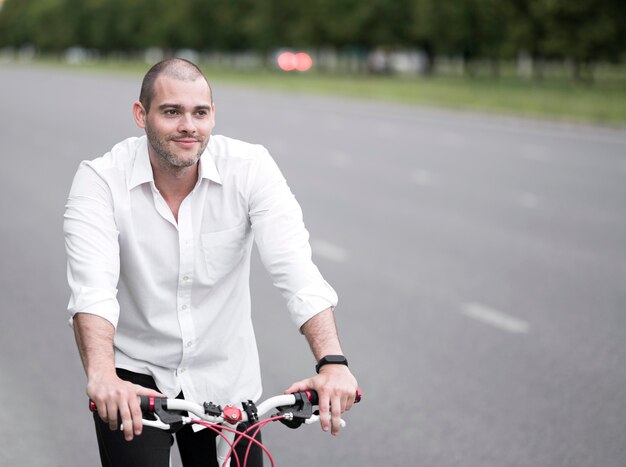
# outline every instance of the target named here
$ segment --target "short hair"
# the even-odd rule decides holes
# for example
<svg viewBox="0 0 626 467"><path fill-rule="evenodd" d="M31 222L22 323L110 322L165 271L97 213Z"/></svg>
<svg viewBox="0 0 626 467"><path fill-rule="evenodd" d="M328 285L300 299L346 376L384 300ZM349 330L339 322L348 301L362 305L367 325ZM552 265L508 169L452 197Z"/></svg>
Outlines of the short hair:
<svg viewBox="0 0 626 467"><path fill-rule="evenodd" d="M200 77L204 79L209 87L211 98L211 103L213 103L213 93L210 84L208 80L199 67L190 61L182 58L175 57L162 60L151 67L144 77L140 92L139 100L147 113L149 111L151 103L155 93L154 86L157 79L161 74L174 79L186 81L194 81Z"/></svg>

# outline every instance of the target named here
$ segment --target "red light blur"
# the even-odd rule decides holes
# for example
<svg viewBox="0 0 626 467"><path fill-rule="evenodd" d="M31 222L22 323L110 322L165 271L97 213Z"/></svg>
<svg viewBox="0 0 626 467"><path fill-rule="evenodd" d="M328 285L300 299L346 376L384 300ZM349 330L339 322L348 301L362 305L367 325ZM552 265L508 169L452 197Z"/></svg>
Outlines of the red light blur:
<svg viewBox="0 0 626 467"><path fill-rule="evenodd" d="M307 54L302 52L301 53L297 53L295 57L296 59L296 69L299 71L305 71L309 70L312 66L313 62L311 57Z"/></svg>
<svg viewBox="0 0 626 467"><path fill-rule="evenodd" d="M295 54L288 52L284 52L279 55L277 59L278 65L282 70L287 71L291 71L295 69Z"/></svg>
<svg viewBox="0 0 626 467"><path fill-rule="evenodd" d="M306 71L312 67L313 61L309 54L302 52L295 54L291 52L282 52L277 58L277 62L279 67L284 71L291 71L295 70L302 71Z"/></svg>

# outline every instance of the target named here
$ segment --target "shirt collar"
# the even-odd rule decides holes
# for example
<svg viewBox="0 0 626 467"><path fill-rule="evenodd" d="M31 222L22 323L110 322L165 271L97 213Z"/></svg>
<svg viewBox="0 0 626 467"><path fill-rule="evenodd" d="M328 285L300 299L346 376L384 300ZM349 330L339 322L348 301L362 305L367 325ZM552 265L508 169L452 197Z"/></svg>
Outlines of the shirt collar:
<svg viewBox="0 0 626 467"><path fill-rule="evenodd" d="M129 190L130 190L144 183L152 182L154 179L149 157L146 136L144 136L139 139L139 143L136 151L133 165L130 176L129 185Z"/></svg>
<svg viewBox="0 0 626 467"><path fill-rule="evenodd" d="M129 181L129 191L144 183L154 182L154 177L148 151L148 139L144 136L140 138L140 143L137 148L134 162ZM208 145L201 157L199 169L200 174L199 179L205 178L222 185L221 178Z"/></svg>
<svg viewBox="0 0 626 467"><path fill-rule="evenodd" d="M200 174L199 178L205 178L210 180L221 185L222 183L220 175L216 165L215 164L214 156L212 153L210 148L211 146L210 141L206 148L201 157L199 170Z"/></svg>

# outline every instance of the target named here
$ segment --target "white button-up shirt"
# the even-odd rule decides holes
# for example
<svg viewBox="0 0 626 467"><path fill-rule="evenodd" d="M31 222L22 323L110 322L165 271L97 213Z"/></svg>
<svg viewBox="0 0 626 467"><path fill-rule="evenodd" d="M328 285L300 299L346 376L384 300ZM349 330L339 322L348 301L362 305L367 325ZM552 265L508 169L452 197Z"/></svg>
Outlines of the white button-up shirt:
<svg viewBox="0 0 626 467"><path fill-rule="evenodd" d="M221 404L259 398L262 390L257 350L251 319L249 280L251 251L254 238L263 263L286 301L291 318L298 327L319 312L338 303L335 291L325 282L313 262L301 210L274 161L265 148L221 136L212 136L200 160L198 180L193 190L180 205L177 222L155 185L145 137L125 139L101 158L80 163L66 206L64 228L68 261L68 278L71 294L68 308L71 317L81 312L100 316L115 325L115 363L117 367L153 376L160 390L172 398L182 390L188 400L211 401Z"/></svg>

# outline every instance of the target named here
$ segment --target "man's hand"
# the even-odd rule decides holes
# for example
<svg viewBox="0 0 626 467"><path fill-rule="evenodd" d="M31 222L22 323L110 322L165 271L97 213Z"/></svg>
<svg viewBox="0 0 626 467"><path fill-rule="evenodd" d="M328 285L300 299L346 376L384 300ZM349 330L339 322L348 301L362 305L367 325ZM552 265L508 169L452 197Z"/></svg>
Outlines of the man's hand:
<svg viewBox="0 0 626 467"><path fill-rule="evenodd" d="M322 428L326 433L330 428L333 435L337 435L340 429L340 421L342 412L349 411L355 401L358 387L357 381L346 365L328 364L321 368L319 374L313 377L302 380L291 385L284 393L292 393L312 389L317 391L319 399L320 422Z"/></svg>
<svg viewBox="0 0 626 467"><path fill-rule="evenodd" d="M99 416L109 427L112 431L119 429L118 414L123 425L124 436L127 441L131 441L135 435L140 435L142 431L142 416L138 396L145 396L166 397L158 392L120 379L116 374L105 377L96 377L88 381L87 392L88 397L95 402Z"/></svg>
<svg viewBox="0 0 626 467"><path fill-rule="evenodd" d="M138 396L147 396L166 397L156 391L139 386L123 380L118 377L115 370L113 342L115 329L112 323L102 317L86 313L76 313L73 321L76 340L79 351L88 380L87 393L90 399L94 401L100 418L113 430L118 430L118 413L123 425L125 438L128 442L133 439L134 435L140 435L142 430L142 419Z"/></svg>

